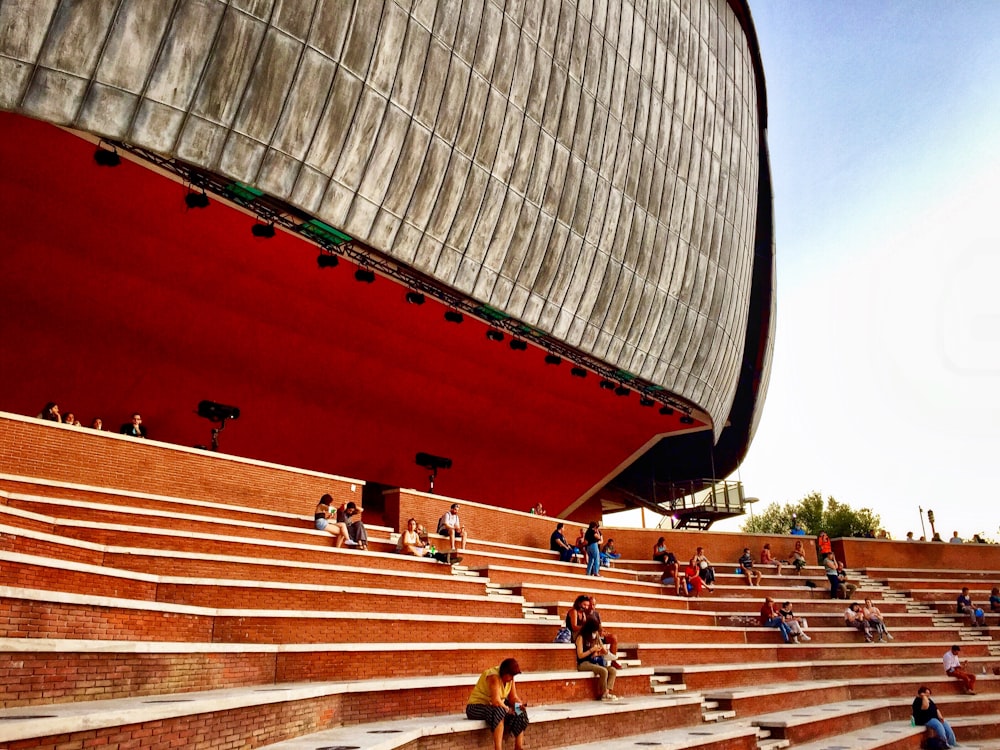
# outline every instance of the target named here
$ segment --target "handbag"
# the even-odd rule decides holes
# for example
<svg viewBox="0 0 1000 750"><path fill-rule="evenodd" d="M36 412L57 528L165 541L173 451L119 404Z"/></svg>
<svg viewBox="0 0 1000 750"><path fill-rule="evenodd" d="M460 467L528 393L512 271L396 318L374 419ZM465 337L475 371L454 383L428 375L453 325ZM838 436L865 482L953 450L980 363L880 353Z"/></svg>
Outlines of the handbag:
<svg viewBox="0 0 1000 750"><path fill-rule="evenodd" d="M607 667L604 656L599 655L595 655L588 658L588 661L593 664L603 667Z"/></svg>
<svg viewBox="0 0 1000 750"><path fill-rule="evenodd" d="M571 631L567 627L563 627L559 629L559 630L553 642L560 643L572 643Z"/></svg>

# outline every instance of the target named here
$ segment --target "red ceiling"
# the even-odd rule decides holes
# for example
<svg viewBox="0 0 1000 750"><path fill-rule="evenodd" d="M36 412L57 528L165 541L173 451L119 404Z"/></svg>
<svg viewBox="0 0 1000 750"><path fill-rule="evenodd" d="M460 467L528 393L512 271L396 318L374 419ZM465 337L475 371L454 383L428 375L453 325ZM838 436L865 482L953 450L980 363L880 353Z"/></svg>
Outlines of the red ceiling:
<svg viewBox="0 0 1000 750"><path fill-rule="evenodd" d="M572 378L567 364L549 367L536 347L520 353L485 338L485 324L468 318L461 326L443 321L444 307L430 300L421 307L405 304L403 287L383 277L370 285L355 282L351 264L318 270L316 247L284 233L270 240L251 237L252 218L215 200L207 210L187 210L182 186L128 160L116 169L96 167L93 145L55 127L0 113L0 342L0 409L33 415L52 399L87 423L97 414L113 429L139 409L153 438L188 445L209 442L210 424L193 413L203 398L241 407L243 415L220 436L224 452L405 487L427 488L426 472L413 464L416 451L452 457L455 466L438 477L438 493L525 509L541 499L551 512L563 508L597 484L656 434L680 429L677 419L598 389L598 377Z"/></svg>

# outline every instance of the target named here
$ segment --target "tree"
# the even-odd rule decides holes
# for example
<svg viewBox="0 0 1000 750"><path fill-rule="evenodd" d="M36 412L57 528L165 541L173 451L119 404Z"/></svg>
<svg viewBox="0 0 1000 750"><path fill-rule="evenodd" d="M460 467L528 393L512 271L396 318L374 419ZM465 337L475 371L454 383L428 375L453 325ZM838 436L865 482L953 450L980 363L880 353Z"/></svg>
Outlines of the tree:
<svg viewBox="0 0 1000 750"><path fill-rule="evenodd" d="M867 507L856 510L830 496L825 502L820 492L812 492L796 503L777 504L772 502L761 512L748 519L742 527L743 532L760 534L775 533L788 534L795 522L808 534L815 535L824 530L832 537L842 537L874 535L881 525L880 517Z"/></svg>

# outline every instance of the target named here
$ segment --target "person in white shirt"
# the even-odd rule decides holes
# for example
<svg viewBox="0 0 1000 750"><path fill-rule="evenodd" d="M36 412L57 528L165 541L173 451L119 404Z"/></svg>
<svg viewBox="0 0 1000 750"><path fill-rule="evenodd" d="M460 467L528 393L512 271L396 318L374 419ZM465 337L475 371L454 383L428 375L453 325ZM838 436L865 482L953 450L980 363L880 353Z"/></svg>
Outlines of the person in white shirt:
<svg viewBox="0 0 1000 750"><path fill-rule="evenodd" d="M963 685L967 694L971 695L975 695L974 689L976 681L976 676L968 672L964 669L958 656L958 654L961 649L960 645L953 645L949 651L944 654L943 659L944 671L950 676L960 681Z"/></svg>
<svg viewBox="0 0 1000 750"><path fill-rule="evenodd" d="M461 538L461 549L465 551L467 538L467 532L458 515L459 505L455 503L450 506L449 511L444 514L439 521L438 526L437 533L450 538L451 550L456 550L456 537Z"/></svg>

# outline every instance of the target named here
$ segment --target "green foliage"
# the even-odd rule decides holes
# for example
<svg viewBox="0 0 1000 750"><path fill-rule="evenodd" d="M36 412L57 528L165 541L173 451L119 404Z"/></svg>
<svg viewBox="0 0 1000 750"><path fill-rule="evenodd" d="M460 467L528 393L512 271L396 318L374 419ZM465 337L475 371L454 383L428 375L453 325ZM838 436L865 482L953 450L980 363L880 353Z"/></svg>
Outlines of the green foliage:
<svg viewBox="0 0 1000 750"><path fill-rule="evenodd" d="M820 492L812 492L796 503L770 504L745 522L742 528L743 532L760 534L775 533L788 534L796 521L808 535L816 535L824 529L831 538L839 537L862 536L875 533L880 527L880 517L868 508L855 509L828 496L825 502Z"/></svg>

